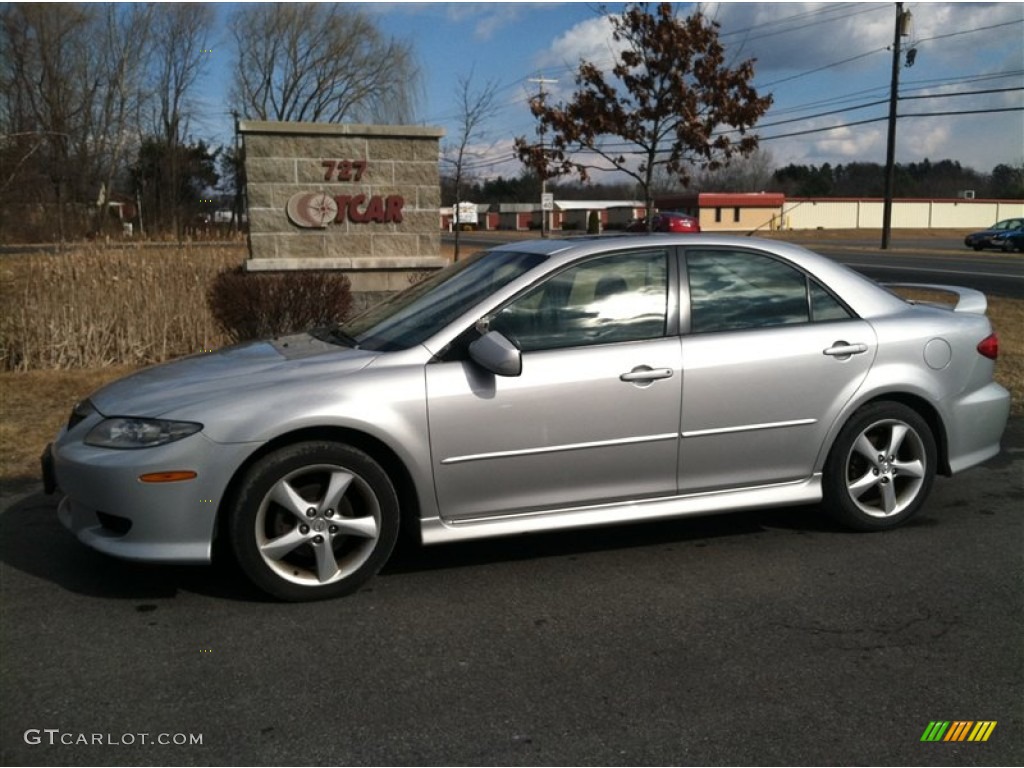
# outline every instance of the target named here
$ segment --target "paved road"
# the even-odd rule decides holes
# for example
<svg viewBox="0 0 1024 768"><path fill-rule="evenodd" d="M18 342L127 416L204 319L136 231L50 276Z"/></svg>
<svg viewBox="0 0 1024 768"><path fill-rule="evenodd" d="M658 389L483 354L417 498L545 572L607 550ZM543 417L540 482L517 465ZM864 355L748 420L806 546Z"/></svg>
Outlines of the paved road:
<svg viewBox="0 0 1024 768"><path fill-rule="evenodd" d="M32 487L4 496L0 505L0 674L0 764L113 764L434 764L438 765L745 764L1024 765L1024 521L1024 420L1012 422L1000 457L953 480L939 480L930 503L910 526L884 534L850 534L837 530L810 510L787 510L408 550L362 593L334 603L283 605L265 602L231 574L211 568L154 568L115 561L81 547L55 522L53 501ZM920 737L931 720L997 720L987 743L921 743ZM201 737L202 745L143 744L149 740Z"/></svg>
<svg viewBox="0 0 1024 768"><path fill-rule="evenodd" d="M1024 298L1024 257L993 252L977 253L972 252L952 253L936 250L901 250L897 252L884 252L877 250L861 250L855 246L836 246L824 243L817 250L881 282L923 282L964 286L980 290L987 294L1015 298Z"/></svg>

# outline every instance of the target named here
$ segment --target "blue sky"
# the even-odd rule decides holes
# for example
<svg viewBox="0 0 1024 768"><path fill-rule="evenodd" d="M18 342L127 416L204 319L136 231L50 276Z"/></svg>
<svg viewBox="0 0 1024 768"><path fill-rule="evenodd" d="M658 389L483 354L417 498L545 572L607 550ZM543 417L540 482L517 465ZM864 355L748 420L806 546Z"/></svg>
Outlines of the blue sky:
<svg viewBox="0 0 1024 768"><path fill-rule="evenodd" d="M888 99L896 3L878 3L703 3L703 11L719 21L727 54L738 59L757 58L755 84L761 93L772 93L775 102L758 129L773 165L885 161L886 121L791 137L781 135L887 116L887 103L851 108ZM459 78L471 76L475 88L490 82L497 84L499 108L478 136L478 176L517 176L523 166L510 158L513 138L536 130L526 102L538 87L529 78L554 78L549 102L572 95L574 69L581 58L609 62L612 54L608 25L596 3L390 3L350 3L373 16L384 33L411 42L425 79L417 123L446 127L450 138L456 138L456 88ZM998 163L1024 164L1024 111L976 113L981 110L1024 108L1024 3L959 3L905 2L912 15L911 33L901 45L918 49L913 68L900 67L901 98L900 113L977 112L972 114L901 118L897 125L897 163L951 159L986 174ZM197 133L225 143L231 139L231 122L225 111L233 61L227 32L213 43L214 52L200 90L200 112L209 115L196 125ZM695 4L678 4L681 15L696 9ZM624 5L610 2L606 9L618 13ZM219 7L221 18L232 11L230 4Z"/></svg>

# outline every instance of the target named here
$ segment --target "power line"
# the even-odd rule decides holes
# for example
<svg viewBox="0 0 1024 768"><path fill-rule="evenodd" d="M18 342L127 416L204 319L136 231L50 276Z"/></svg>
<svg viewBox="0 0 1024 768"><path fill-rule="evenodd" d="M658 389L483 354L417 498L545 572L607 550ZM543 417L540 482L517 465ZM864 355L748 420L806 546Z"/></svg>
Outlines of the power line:
<svg viewBox="0 0 1024 768"><path fill-rule="evenodd" d="M1024 107L1006 107L1002 108L993 108L981 110L965 110L919 113L904 113L899 115L900 118L915 117L930 117L941 116L964 115L1015 112L1019 112L1024 111Z"/></svg>
<svg viewBox="0 0 1024 768"><path fill-rule="evenodd" d="M948 86L1011 78L1020 79L1024 74L1024 69L1000 73L977 75L967 75L956 78L942 78L908 81L903 85L916 85L917 87L901 87L901 95L930 88L937 84ZM800 103L784 109L773 109L769 112L773 117L782 115L802 112L806 110L852 101L862 98L867 98L875 94L882 95L886 89L883 85L809 102ZM910 98L908 95L900 98Z"/></svg>
<svg viewBox="0 0 1024 768"><path fill-rule="evenodd" d="M795 80L849 63L886 51L888 47L881 47L834 62L791 76L763 84L755 83L755 86L760 89L766 89L770 87Z"/></svg>
<svg viewBox="0 0 1024 768"><path fill-rule="evenodd" d="M889 118L881 117L848 123L771 136L759 136L759 142L763 142L792 137L833 131L887 120ZM1009 108L1000 108L954 111L923 113L911 113L897 115L900 119L910 117L925 117L999 113L1017 111L1024 111L1024 107L1011 107Z"/></svg>
<svg viewBox="0 0 1024 768"><path fill-rule="evenodd" d="M758 130L796 122L801 122L809 120L857 110L879 105L887 102L887 99L881 99L849 107L783 120L757 125ZM934 94L925 94L899 97L899 101L910 100L935 99L943 98L1023 91L1024 87L1015 87L1013 88L990 89ZM740 129L728 129L716 133L716 135L722 134L737 133ZM901 114L900 116L911 116Z"/></svg>
<svg viewBox="0 0 1024 768"><path fill-rule="evenodd" d="M756 129L767 128L797 122L802 122L813 119L862 109L887 103L887 99L881 99L849 107L823 112L769 123L759 124ZM730 129L716 132L717 135L739 132L739 129Z"/></svg>
<svg viewBox="0 0 1024 768"><path fill-rule="evenodd" d="M975 95L980 95L997 93L1016 92L1024 90L1024 87L1014 87L1010 88L989 89L958 92L952 92L936 94L908 95L901 95L899 100L912 100L942 98Z"/></svg>
<svg viewBox="0 0 1024 768"><path fill-rule="evenodd" d="M921 39L916 41L914 45L919 45L924 42L928 42L981 32L1018 24L1024 24L1024 19L1017 19L1010 21L967 30L963 30Z"/></svg>
<svg viewBox="0 0 1024 768"><path fill-rule="evenodd" d="M865 8L859 9L847 14L796 25L791 28L771 31L745 38L744 43L804 30L811 27L843 20L852 17L885 9L885 5L875 5ZM817 11L804 14L796 14L779 21L795 20L813 16L818 13L823 13L831 9L824 8ZM728 37L758 28L751 27L744 30L723 33L720 37ZM759 28L763 29L773 23L769 22Z"/></svg>

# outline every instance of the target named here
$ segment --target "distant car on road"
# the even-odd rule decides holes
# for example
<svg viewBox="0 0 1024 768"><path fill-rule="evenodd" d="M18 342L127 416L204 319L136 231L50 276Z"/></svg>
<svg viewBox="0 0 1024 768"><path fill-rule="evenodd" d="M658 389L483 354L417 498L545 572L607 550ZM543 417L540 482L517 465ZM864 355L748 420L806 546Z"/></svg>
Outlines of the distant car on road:
<svg viewBox="0 0 1024 768"><path fill-rule="evenodd" d="M663 212L655 215L652 231L663 233L699 233L701 229L697 218L684 214L672 212ZM641 233L648 231L646 219L639 219L630 223L626 228L627 232Z"/></svg>
<svg viewBox="0 0 1024 768"><path fill-rule="evenodd" d="M1019 240L1013 241L1007 246L1007 239L1024 231L1024 219L1017 218L1000 221L988 229L966 235L964 242L966 246L978 251L988 248L1000 249L1006 251L1014 250L1014 242L1018 243L1015 249L1020 250Z"/></svg>

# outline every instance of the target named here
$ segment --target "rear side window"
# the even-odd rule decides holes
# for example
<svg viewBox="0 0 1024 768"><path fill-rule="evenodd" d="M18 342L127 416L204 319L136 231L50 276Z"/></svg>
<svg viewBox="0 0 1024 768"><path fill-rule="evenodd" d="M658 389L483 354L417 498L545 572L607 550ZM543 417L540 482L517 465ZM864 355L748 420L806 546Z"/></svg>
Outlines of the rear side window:
<svg viewBox="0 0 1024 768"><path fill-rule="evenodd" d="M770 257L745 251L712 250L706 251L688 250L686 256L691 312L690 324L692 333L700 333L768 327L847 319L851 314L822 286L800 270Z"/></svg>

